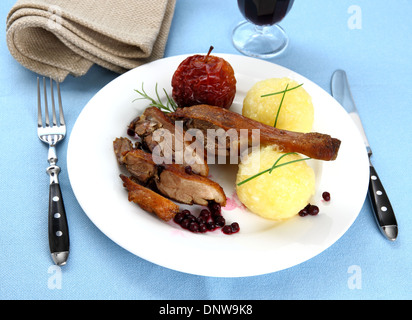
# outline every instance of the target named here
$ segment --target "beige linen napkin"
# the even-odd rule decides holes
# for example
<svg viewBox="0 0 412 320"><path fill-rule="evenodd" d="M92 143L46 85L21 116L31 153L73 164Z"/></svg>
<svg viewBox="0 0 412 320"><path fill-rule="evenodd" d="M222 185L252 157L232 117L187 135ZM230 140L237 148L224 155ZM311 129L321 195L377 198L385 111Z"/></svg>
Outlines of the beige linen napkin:
<svg viewBox="0 0 412 320"><path fill-rule="evenodd" d="M62 82L69 73L75 76L84 75L94 63L118 73L122 73L143 64L163 57L175 6L176 0L18 0L9 13L7 20L7 44L11 54L17 61L27 68L42 75L51 77Z"/></svg>

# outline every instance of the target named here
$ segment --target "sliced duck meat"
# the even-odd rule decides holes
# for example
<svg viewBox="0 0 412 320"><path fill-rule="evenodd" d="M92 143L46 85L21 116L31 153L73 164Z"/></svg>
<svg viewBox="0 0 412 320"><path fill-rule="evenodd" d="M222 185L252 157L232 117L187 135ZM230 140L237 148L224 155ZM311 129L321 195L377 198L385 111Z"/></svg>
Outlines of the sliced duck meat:
<svg viewBox="0 0 412 320"><path fill-rule="evenodd" d="M220 128L228 132L234 128L240 138L241 134L241 129L247 129L249 146L253 141L253 129L259 129L260 133L260 145L277 145L281 152L295 152L300 153L312 158L322 160L335 160L337 156L341 141L328 135L315 132L305 133L294 132L275 128L243 116L242 115L226 109L207 105L199 105L191 107L180 108L169 115L174 121L183 120L185 124L185 129L200 127L198 128L203 131L207 140L206 130ZM207 142L208 146L212 142Z"/></svg>
<svg viewBox="0 0 412 320"><path fill-rule="evenodd" d="M150 107L144 110L142 115L135 118L129 125L128 129L130 130L139 136L144 138L149 135L151 135L155 131L160 128L164 128L174 133L175 128L173 123L162 111L155 107Z"/></svg>
<svg viewBox="0 0 412 320"><path fill-rule="evenodd" d="M226 197L224 192L220 185L206 177L195 174L187 173L185 169L181 166L176 164L169 164L157 165L152 158L152 154L146 152L140 149L133 149L123 152L119 161L132 175L140 183L146 186L154 187L155 191L173 200L187 204L192 204L207 205L209 201L213 201L223 206L226 204Z"/></svg>
<svg viewBox="0 0 412 320"><path fill-rule="evenodd" d="M124 154L135 148L134 147L133 144L130 139L121 137L122 138L116 138L113 142L113 146L115 155L118 162L121 166L123 163L123 158Z"/></svg>
<svg viewBox="0 0 412 320"><path fill-rule="evenodd" d="M113 143L114 152L116 156L117 160L120 165L124 165L128 171L132 174L134 178L138 180L140 184L147 185L153 179L158 169L156 165L152 159L152 155L144 150L135 148L132 142L128 138L122 137L120 138L116 138Z"/></svg>
<svg viewBox="0 0 412 320"><path fill-rule="evenodd" d="M162 171L160 169L158 175L155 181L159 192L168 197L182 203L189 204L195 204L207 206L209 202L215 202L219 204L223 207L226 205L226 196L221 186L217 183L205 177L199 175L186 173L181 167L173 165L165 165Z"/></svg>
<svg viewBox="0 0 412 320"><path fill-rule="evenodd" d="M121 160L125 166L128 171L143 184L148 184L150 179L154 178L156 174L158 169L157 165L153 162L151 154L139 149L133 149L123 155L122 160Z"/></svg>
<svg viewBox="0 0 412 320"><path fill-rule="evenodd" d="M153 153L157 157L155 162L158 164L162 161L167 164L174 162L184 167L190 166L192 171L203 176L208 176L209 168L206 162L206 153L204 149L204 145L196 140L189 134L183 130L183 125L179 126L174 124L169 117L165 115L162 111L155 107L150 107L145 110L143 114L132 121L128 128L129 134L134 134L139 136L142 140L143 145Z"/></svg>
<svg viewBox="0 0 412 320"><path fill-rule="evenodd" d="M171 220L179 211L179 206L172 201L145 187L135 182L131 179L124 175L120 175L121 180L122 179L124 186L128 191L128 200L137 204L144 210L148 212L153 213L161 219L165 221Z"/></svg>

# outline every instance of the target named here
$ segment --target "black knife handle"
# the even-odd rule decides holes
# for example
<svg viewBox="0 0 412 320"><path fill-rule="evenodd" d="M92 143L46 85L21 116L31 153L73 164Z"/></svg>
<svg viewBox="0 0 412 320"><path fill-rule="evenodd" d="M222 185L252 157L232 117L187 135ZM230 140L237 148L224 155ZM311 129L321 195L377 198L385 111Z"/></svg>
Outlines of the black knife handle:
<svg viewBox="0 0 412 320"><path fill-rule="evenodd" d="M65 257L64 261L59 261L62 266L66 261L69 250L70 243L69 242L69 233L68 226L64 204L62 195L59 183L53 182L50 184L49 195L49 228L48 226L49 234L49 241L50 251L52 254L56 254L65 253ZM53 258L57 264L56 260Z"/></svg>
<svg viewBox="0 0 412 320"><path fill-rule="evenodd" d="M396 218L389 199L386 192L376 171L372 164L370 167L369 195L369 196L374 213L378 223L380 227L391 226L396 226L397 224Z"/></svg>

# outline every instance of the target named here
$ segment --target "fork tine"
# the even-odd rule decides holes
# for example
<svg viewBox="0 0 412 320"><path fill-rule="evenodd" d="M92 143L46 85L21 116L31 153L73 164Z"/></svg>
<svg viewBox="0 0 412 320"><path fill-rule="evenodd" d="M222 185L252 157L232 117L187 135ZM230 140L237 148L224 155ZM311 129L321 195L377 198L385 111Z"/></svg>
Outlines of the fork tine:
<svg viewBox="0 0 412 320"><path fill-rule="evenodd" d="M42 119L41 102L40 85L40 80L38 76L37 79L37 86L38 104L38 127L42 127L43 125Z"/></svg>
<svg viewBox="0 0 412 320"><path fill-rule="evenodd" d="M59 109L60 125L64 126L65 125L65 121L64 116L62 102L60 90L60 84L57 80L56 82L57 86L58 99L59 103Z"/></svg>
<svg viewBox="0 0 412 320"><path fill-rule="evenodd" d="M53 82L52 78L50 76L50 87L51 93L52 111L52 116L53 126L56 126L57 124L56 114L55 105L54 95Z"/></svg>
<svg viewBox="0 0 412 320"><path fill-rule="evenodd" d="M46 127L48 127L50 126L49 117L48 104L47 100L47 96L46 81L44 76L43 79L44 95L45 113L45 123Z"/></svg>

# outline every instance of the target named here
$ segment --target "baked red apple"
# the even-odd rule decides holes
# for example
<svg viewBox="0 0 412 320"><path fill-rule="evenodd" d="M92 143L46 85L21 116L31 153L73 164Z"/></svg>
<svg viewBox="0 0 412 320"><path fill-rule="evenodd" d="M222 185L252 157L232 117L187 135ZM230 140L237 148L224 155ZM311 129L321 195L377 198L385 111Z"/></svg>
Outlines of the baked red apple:
<svg viewBox="0 0 412 320"><path fill-rule="evenodd" d="M228 62L222 58L210 55L213 49L212 45L207 55L194 55L187 58L179 65L172 78L172 97L179 107L186 107L201 104L206 104L229 109L232 103L236 93L236 80L232 66Z"/></svg>

